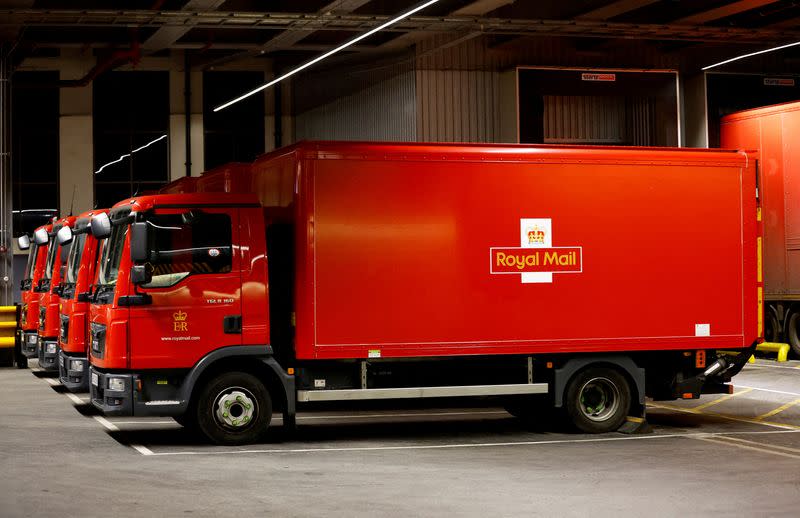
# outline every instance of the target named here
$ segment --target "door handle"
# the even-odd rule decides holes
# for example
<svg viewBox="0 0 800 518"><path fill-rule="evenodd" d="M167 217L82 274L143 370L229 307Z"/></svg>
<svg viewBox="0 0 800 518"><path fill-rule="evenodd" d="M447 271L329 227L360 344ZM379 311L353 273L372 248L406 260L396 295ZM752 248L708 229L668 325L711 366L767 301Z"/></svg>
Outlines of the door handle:
<svg viewBox="0 0 800 518"><path fill-rule="evenodd" d="M230 315L223 318L223 330L225 334L240 334L242 331L242 319L241 315Z"/></svg>

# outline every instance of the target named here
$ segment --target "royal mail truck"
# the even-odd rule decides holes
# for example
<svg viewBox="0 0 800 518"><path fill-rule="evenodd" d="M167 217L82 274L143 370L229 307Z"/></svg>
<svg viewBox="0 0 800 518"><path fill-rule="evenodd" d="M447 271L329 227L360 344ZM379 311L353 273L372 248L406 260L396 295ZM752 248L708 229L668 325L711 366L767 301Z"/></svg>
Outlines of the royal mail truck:
<svg viewBox="0 0 800 518"><path fill-rule="evenodd" d="M170 416L221 444L256 442L268 429L274 412L282 413L284 426L292 426L297 406L310 402L477 396L495 398L519 416L537 420L543 398L585 433L617 430L629 416L643 417L645 399L697 398L704 393L729 393L731 377L740 370L762 336L758 206L755 159L738 151L549 146L304 142L267 154L246 167L198 179L194 192L138 196L117 203L106 216L92 217L92 234L105 240L90 317L91 402L106 415Z"/></svg>
<svg viewBox="0 0 800 518"><path fill-rule="evenodd" d="M765 339L770 342L788 342L796 355L800 356L800 141L800 103L796 102L743 111L724 117L721 122L721 143L723 147L757 150L759 190L764 227L763 244L765 307Z"/></svg>
<svg viewBox="0 0 800 518"><path fill-rule="evenodd" d="M18 243L20 248L28 251L28 258L20 285L22 306L20 314L19 328L21 349L23 356L28 359L38 357L38 348L39 304L42 292L41 281L44 276L45 266L47 261L50 238L49 234L52 229L52 224L47 224L36 229L33 234L32 239L26 235L20 236Z"/></svg>
<svg viewBox="0 0 800 518"><path fill-rule="evenodd" d="M89 226L92 216L99 213L107 213L107 210L99 209L81 213L75 220L73 226L64 226L56 236L61 246L69 245L69 253L64 276L60 290L60 305L58 343L58 365L60 381L70 392L88 392L89 387L88 364L88 315L92 286L95 280L101 242L89 232Z"/></svg>

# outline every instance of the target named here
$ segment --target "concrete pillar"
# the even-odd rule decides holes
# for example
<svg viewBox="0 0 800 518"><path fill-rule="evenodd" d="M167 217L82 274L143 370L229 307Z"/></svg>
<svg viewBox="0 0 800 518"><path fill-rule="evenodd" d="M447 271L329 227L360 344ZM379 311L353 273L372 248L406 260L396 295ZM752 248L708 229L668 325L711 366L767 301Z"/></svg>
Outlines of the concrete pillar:
<svg viewBox="0 0 800 518"><path fill-rule="evenodd" d="M59 182L60 214L68 214L71 205L75 215L93 208L94 183L92 99L93 87L91 83L84 87L60 89L59 148ZM60 79L80 79L95 65L96 59L90 54L82 54L78 49L62 49L61 54L60 67Z"/></svg>
<svg viewBox="0 0 800 518"><path fill-rule="evenodd" d="M181 51L172 51L172 66L170 66L170 157L170 179L174 180L186 175L186 171L185 90L184 55ZM190 72L190 108L191 176L200 176L204 170L203 100L203 90L202 71L198 69Z"/></svg>
<svg viewBox="0 0 800 518"><path fill-rule="evenodd" d="M702 73L688 76L682 73L679 77L681 108L680 115L681 119L680 123L681 133L680 138L681 146L700 148L705 148L709 146L707 105L706 74Z"/></svg>
<svg viewBox="0 0 800 518"><path fill-rule="evenodd" d="M13 232L12 199L11 158L11 58L9 54L9 46L5 43L0 43L0 305L9 305L13 303L14 297L13 251L14 247L12 242Z"/></svg>

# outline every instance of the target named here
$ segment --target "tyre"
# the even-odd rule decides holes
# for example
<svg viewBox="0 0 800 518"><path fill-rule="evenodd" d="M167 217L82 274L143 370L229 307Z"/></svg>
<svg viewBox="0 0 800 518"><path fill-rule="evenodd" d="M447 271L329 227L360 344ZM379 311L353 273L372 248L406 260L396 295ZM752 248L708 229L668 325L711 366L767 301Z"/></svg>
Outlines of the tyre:
<svg viewBox="0 0 800 518"><path fill-rule="evenodd" d="M586 433L603 433L615 431L623 424L630 408L631 394L630 387L626 378L616 370L606 367L590 367L574 375L567 387L564 405L567 416L572 424L579 430Z"/></svg>
<svg viewBox="0 0 800 518"><path fill-rule="evenodd" d="M778 318L770 306L764 310L764 338L766 342L781 342L780 336Z"/></svg>
<svg viewBox="0 0 800 518"><path fill-rule="evenodd" d="M786 328L785 332L787 340L793 352L796 356L800 356L800 312L795 306L790 314L787 320Z"/></svg>
<svg viewBox="0 0 800 518"><path fill-rule="evenodd" d="M255 442L264 434L271 420L272 414L272 404L270 396L264 384L257 378L249 373L239 372L229 372L212 379L199 393L195 411L197 427L212 442L222 445L241 445Z"/></svg>

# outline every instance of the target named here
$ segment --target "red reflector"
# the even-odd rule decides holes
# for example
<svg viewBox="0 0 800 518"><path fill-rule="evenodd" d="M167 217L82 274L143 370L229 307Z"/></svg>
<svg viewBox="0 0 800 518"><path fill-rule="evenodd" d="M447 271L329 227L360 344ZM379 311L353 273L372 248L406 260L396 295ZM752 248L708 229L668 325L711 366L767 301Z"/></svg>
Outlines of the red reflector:
<svg viewBox="0 0 800 518"><path fill-rule="evenodd" d="M696 368L704 368L706 365L706 351L704 350L699 350L697 351L696 352Z"/></svg>
<svg viewBox="0 0 800 518"><path fill-rule="evenodd" d="M734 392L734 386L730 385L727 386L728 390L728 394L733 394Z"/></svg>
<svg viewBox="0 0 800 518"><path fill-rule="evenodd" d="M142 380L138 379L136 382L137 391L141 392L142 390Z"/></svg>
<svg viewBox="0 0 800 518"><path fill-rule="evenodd" d="M691 399L693 398L693 394L691 393L684 393L683 395L682 393L682 398L685 399Z"/></svg>

